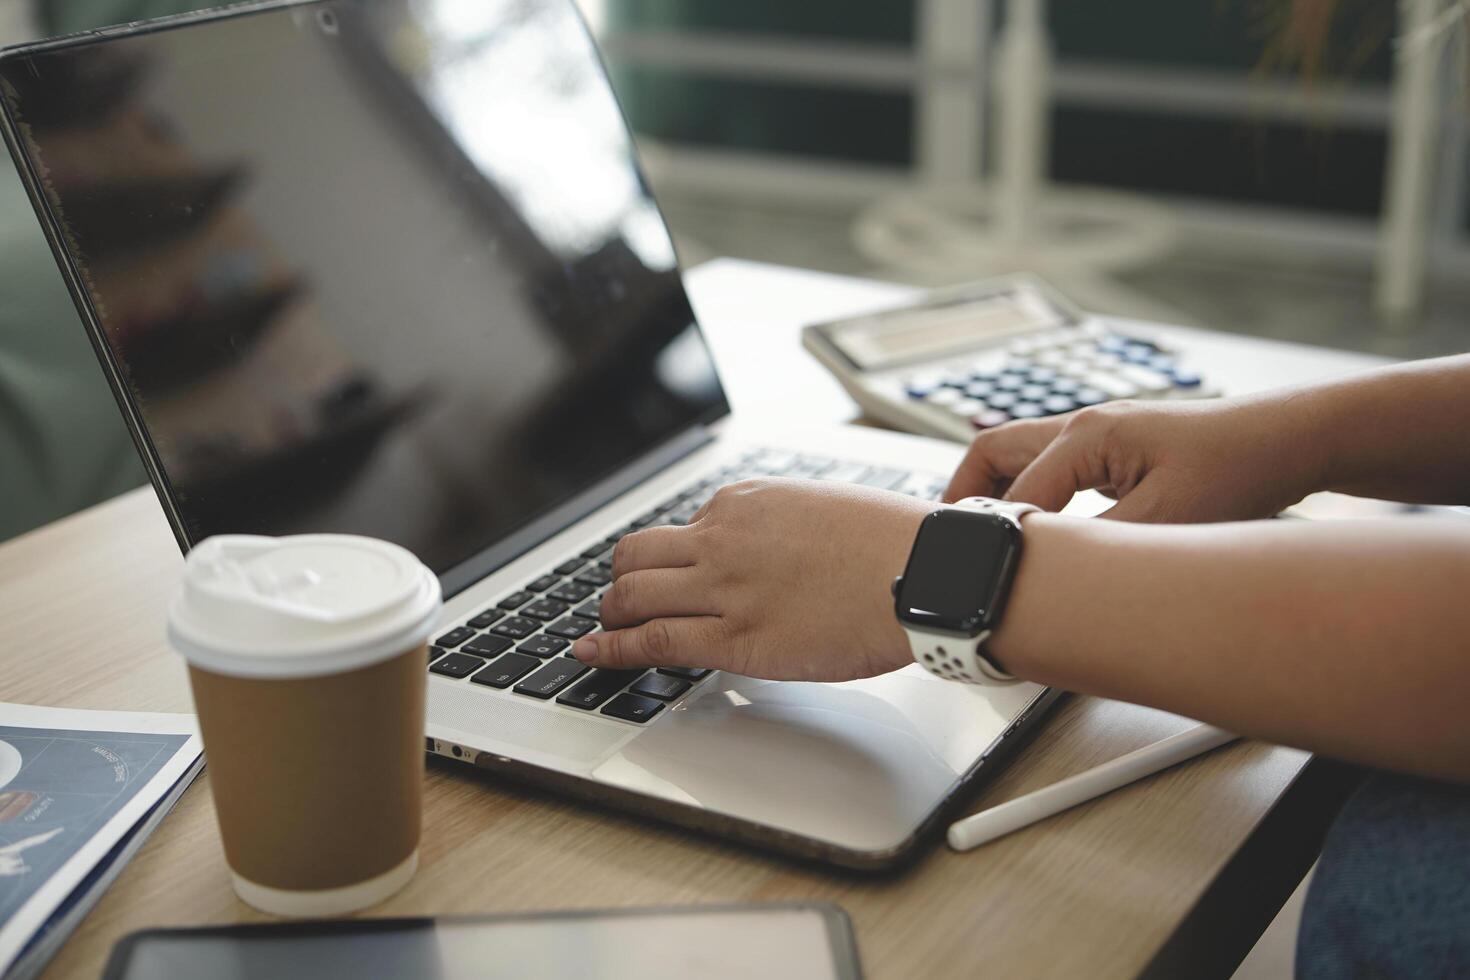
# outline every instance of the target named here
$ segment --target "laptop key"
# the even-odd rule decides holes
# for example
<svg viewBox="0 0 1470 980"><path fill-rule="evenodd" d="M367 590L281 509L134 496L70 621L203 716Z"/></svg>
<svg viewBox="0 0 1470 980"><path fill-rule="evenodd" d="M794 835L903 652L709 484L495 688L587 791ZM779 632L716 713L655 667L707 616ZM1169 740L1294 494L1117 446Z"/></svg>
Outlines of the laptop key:
<svg viewBox="0 0 1470 980"><path fill-rule="evenodd" d="M619 695L601 709L601 713L635 723L645 723L657 714L664 706L662 702L630 693L624 693Z"/></svg>
<svg viewBox="0 0 1470 980"><path fill-rule="evenodd" d="M539 577L526 585L526 590L532 592L543 592L557 584L560 579L558 576L549 574Z"/></svg>
<svg viewBox="0 0 1470 980"><path fill-rule="evenodd" d="M596 629L599 624L595 621L575 616L569 616L546 628L546 632L556 636L571 639L577 639Z"/></svg>
<svg viewBox="0 0 1470 980"><path fill-rule="evenodd" d="M517 640L523 639L536 632L540 627L540 622L520 616L513 616L493 626L491 632Z"/></svg>
<svg viewBox="0 0 1470 980"><path fill-rule="evenodd" d="M475 630L464 627L459 627L449 631L434 641L434 645L446 648L452 648L457 646L476 635Z"/></svg>
<svg viewBox="0 0 1470 980"><path fill-rule="evenodd" d="M549 699L590 669L586 665L574 660L559 657L547 662L539 669L513 688L514 692L542 699Z"/></svg>
<svg viewBox="0 0 1470 980"><path fill-rule="evenodd" d="M594 591L594 587L576 582L564 582L546 594L551 598L569 603L578 603L587 599Z"/></svg>
<svg viewBox="0 0 1470 980"><path fill-rule="evenodd" d="M568 640L542 634L534 637L519 646L516 652L541 657L549 657L567 648L569 644Z"/></svg>
<svg viewBox="0 0 1470 980"><path fill-rule="evenodd" d="M506 614L505 610L495 609L488 609L474 617L468 621L468 626L478 629L484 629L488 627L503 618Z"/></svg>
<svg viewBox="0 0 1470 980"><path fill-rule="evenodd" d="M474 683L485 685L500 689L506 688L539 666L542 662L536 658L515 653L508 653L496 660L489 666L475 674L470 680Z"/></svg>
<svg viewBox="0 0 1470 980"><path fill-rule="evenodd" d="M461 679L477 670L485 664L484 659L459 653L452 653L438 659L429 669L432 672L455 679Z"/></svg>
<svg viewBox="0 0 1470 980"><path fill-rule="evenodd" d="M578 557L565 561L557 566L554 570L556 574L562 576L569 575L581 568L586 563L582 558Z"/></svg>
<svg viewBox="0 0 1470 980"><path fill-rule="evenodd" d="M585 710L591 710L600 706L629 683L641 675L643 670L595 670L591 675L584 678L557 698L557 703Z"/></svg>
<svg viewBox="0 0 1470 980"><path fill-rule="evenodd" d="M659 673L648 673L630 688L631 693L666 701L676 699L692 687L689 681Z"/></svg>
<svg viewBox="0 0 1470 980"><path fill-rule="evenodd" d="M667 667L658 669L658 673L694 681L700 680L712 671L707 668Z"/></svg>
<svg viewBox="0 0 1470 980"><path fill-rule="evenodd" d="M533 592L522 590L513 593L501 599L497 604L498 607L505 610L513 610L518 608L528 602L535 597Z"/></svg>
<svg viewBox="0 0 1470 980"><path fill-rule="evenodd" d="M432 645L427 648L427 660L430 664L439 657L444 655L446 651L444 648Z"/></svg>
<svg viewBox="0 0 1470 980"><path fill-rule="evenodd" d="M520 610L520 616L543 620L552 620L564 614L570 606L566 603L551 598L543 597L531 603Z"/></svg>
<svg viewBox="0 0 1470 980"><path fill-rule="evenodd" d="M574 582L595 587L606 585L612 581L612 577L609 571L598 566L592 566L582 571L574 578Z"/></svg>
<svg viewBox="0 0 1470 980"><path fill-rule="evenodd" d="M573 610L574 615L585 618L600 621L600 598L589 602L580 606Z"/></svg>
<svg viewBox="0 0 1470 980"><path fill-rule="evenodd" d="M497 656L509 649L513 644L512 640L506 637L488 634L482 634L466 644L461 648L463 652L489 658Z"/></svg>
<svg viewBox="0 0 1470 980"><path fill-rule="evenodd" d="M610 550L614 546L604 541L593 545L585 550L581 554L581 558L589 561L600 557Z"/></svg>

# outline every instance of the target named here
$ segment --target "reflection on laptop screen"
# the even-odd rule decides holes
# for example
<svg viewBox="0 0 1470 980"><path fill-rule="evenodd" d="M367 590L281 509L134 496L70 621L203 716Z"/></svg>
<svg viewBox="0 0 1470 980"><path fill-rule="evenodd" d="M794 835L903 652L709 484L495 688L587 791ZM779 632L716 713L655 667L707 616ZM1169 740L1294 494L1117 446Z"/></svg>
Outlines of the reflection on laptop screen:
<svg viewBox="0 0 1470 980"><path fill-rule="evenodd" d="M102 327L103 335L159 461L191 544L213 533L350 532L397 540L442 573L684 429L725 413L724 398L679 279L672 244L634 161L631 142L595 50L570 0L333 0L252 12L185 27L27 55L4 63L6 98Z"/></svg>

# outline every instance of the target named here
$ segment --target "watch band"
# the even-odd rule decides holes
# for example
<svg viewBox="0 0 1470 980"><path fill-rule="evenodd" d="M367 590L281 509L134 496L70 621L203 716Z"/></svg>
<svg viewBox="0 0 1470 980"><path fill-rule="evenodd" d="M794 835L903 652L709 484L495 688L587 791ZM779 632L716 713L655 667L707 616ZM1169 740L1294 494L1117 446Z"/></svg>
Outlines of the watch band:
<svg viewBox="0 0 1470 980"><path fill-rule="evenodd" d="M984 650L992 631L986 631L975 637L958 637L925 631L904 626L915 661L931 673L944 679L984 685L1002 685L1020 683L1019 679L1000 669ZM1028 513L1040 512L1042 508L1026 503L1004 501L983 497L972 497L958 501L950 506L1001 517L1020 527L1021 518Z"/></svg>

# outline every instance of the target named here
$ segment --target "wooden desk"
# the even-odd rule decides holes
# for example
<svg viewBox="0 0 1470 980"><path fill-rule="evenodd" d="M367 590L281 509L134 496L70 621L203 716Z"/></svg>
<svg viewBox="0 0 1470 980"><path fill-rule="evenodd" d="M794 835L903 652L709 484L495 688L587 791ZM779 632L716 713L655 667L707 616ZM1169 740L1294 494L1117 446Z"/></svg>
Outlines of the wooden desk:
<svg viewBox="0 0 1470 980"><path fill-rule="evenodd" d="M962 976L1125 976L1170 972L1182 951L1207 958L1193 974L1227 973L1311 859L1300 841L1315 826L1300 807L1278 805L1301 794L1305 752L1239 743L966 855L934 846L906 873L874 879L803 865L501 783L450 765L430 764L421 870L412 884L372 915L425 915L621 905L819 899L842 904L854 921L870 978ZM191 708L182 666L163 644L164 612L182 561L150 489L129 494L0 546L0 622L6 626L0 700L85 708L182 711ZM755 412L796 401L812 417L845 417L852 407L830 381L795 348L795 329L803 321L903 296L902 288L722 261L692 273L690 283L738 409ZM207 769L49 967L47 977L95 977L114 942L126 932L147 927L263 920L233 897L217 838ZM1170 715L1097 699L1072 699L1046 725L1031 749L972 802L972 810L1002 801L1177 731L1186 723ZM1372 363L1350 355L1204 335L1244 367L1303 377ZM1241 867L1242 845L1270 837L1271 858ZM1231 899L1253 892L1230 908L1219 905L1222 879Z"/></svg>

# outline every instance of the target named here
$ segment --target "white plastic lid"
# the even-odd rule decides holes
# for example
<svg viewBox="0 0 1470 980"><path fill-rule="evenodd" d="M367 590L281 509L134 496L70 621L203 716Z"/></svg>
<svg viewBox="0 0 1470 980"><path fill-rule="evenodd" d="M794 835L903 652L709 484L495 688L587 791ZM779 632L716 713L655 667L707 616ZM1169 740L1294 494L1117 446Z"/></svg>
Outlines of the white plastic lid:
<svg viewBox="0 0 1470 980"><path fill-rule="evenodd" d="M443 600L438 578L411 553L398 545L364 537L325 534L284 537L225 535L208 538L190 551L185 563L182 587L170 607L168 633L173 647L194 665L216 673L242 677L293 678L343 673L384 661L422 644L434 627Z"/></svg>

